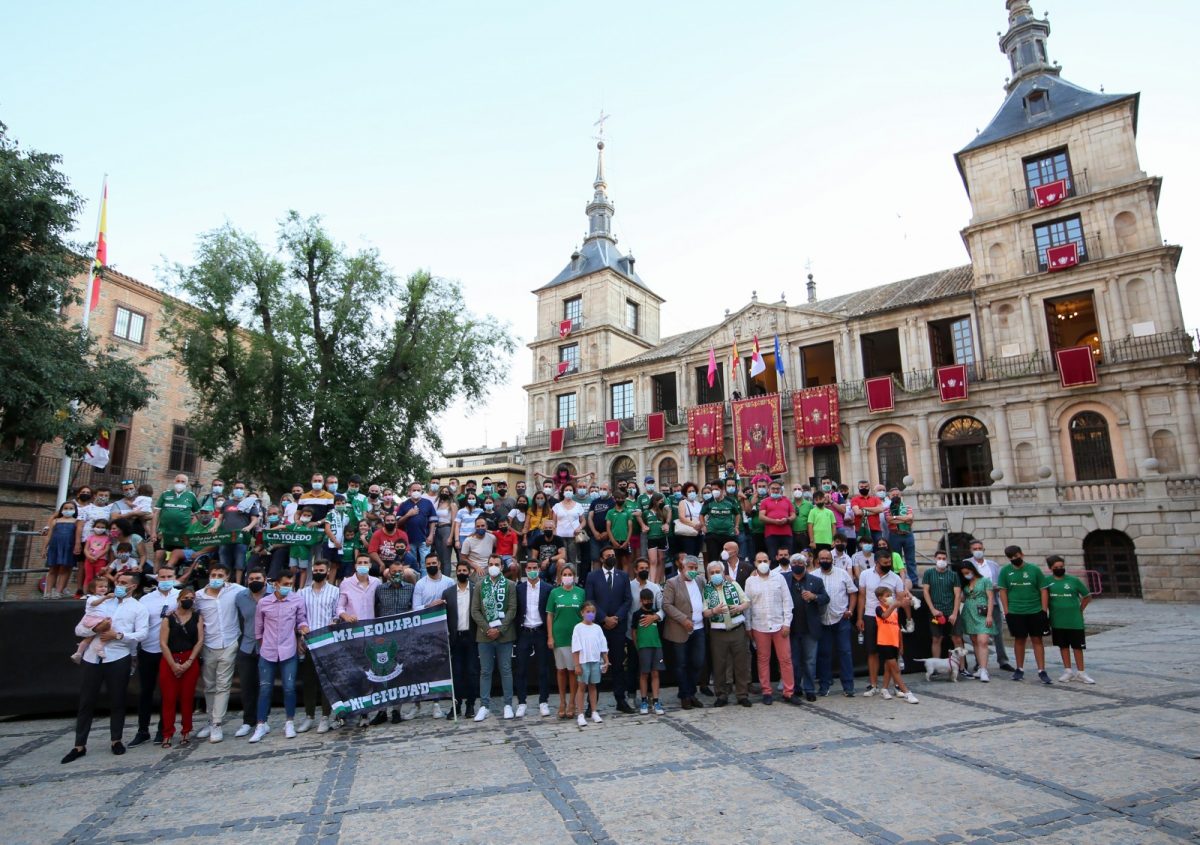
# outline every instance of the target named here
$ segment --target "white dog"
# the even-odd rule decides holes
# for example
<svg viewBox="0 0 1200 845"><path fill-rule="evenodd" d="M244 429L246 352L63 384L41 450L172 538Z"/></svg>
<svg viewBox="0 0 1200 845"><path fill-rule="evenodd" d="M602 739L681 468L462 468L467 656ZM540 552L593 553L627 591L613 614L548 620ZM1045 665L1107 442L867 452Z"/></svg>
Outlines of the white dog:
<svg viewBox="0 0 1200 845"><path fill-rule="evenodd" d="M967 650L963 647L958 647L950 650L948 658L928 658L917 662L924 662L926 680L930 681L935 675L946 674L954 682L958 682L960 670L965 669Z"/></svg>

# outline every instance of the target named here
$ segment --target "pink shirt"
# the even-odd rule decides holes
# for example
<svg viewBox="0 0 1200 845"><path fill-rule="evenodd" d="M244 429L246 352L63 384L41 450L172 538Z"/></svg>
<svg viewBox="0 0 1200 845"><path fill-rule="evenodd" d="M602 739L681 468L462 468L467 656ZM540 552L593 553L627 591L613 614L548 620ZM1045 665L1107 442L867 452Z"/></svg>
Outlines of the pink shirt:
<svg viewBox="0 0 1200 845"><path fill-rule="evenodd" d="M778 519L785 519L789 521L783 525L769 524L764 524L764 536L791 536L792 532L790 521L794 516L794 510L790 501L783 497L777 499L768 497L760 502L759 507L760 515Z"/></svg>
<svg viewBox="0 0 1200 845"><path fill-rule="evenodd" d="M375 619L374 602L375 593L381 584L381 580L373 576L368 576L368 582L364 587L356 576L345 579L339 586L339 597L336 610L337 615L345 614L354 616L361 620Z"/></svg>
<svg viewBox="0 0 1200 845"><path fill-rule="evenodd" d="M269 661L276 662L287 660L297 654L297 642L296 635L300 627L307 626L306 605L304 599L295 593L292 593L281 599L276 595L268 596L257 602L255 613L255 638L261 642L259 653L261 657Z"/></svg>

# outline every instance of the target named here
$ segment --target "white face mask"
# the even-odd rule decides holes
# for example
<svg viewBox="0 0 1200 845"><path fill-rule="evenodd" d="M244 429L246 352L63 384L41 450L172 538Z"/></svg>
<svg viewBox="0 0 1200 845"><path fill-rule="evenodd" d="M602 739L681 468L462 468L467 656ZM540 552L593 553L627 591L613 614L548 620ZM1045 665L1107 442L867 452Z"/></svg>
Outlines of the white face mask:
<svg viewBox="0 0 1200 845"><path fill-rule="evenodd" d="M574 583L574 576L562 576L562 583L564 587L570 588Z"/></svg>
<svg viewBox="0 0 1200 845"><path fill-rule="evenodd" d="M759 574L764 575L768 574L770 570L769 562L759 562L756 567Z"/></svg>
<svg viewBox="0 0 1200 845"><path fill-rule="evenodd" d="M321 491L323 488L323 482L318 482L314 481L312 484L312 490L317 491Z"/></svg>
<svg viewBox="0 0 1200 845"><path fill-rule="evenodd" d="M968 581L972 580L974 577L974 573L967 571L969 572L963 572L962 575L963 578Z"/></svg>
<svg viewBox="0 0 1200 845"><path fill-rule="evenodd" d="M494 579L500 576L501 572L500 567L493 565L494 566L489 566L488 571L489 576Z"/></svg>
<svg viewBox="0 0 1200 845"><path fill-rule="evenodd" d="M174 487L175 493L183 493L187 488L187 484L175 482Z"/></svg>
<svg viewBox="0 0 1200 845"><path fill-rule="evenodd" d="M935 559L935 566L938 571L944 571L948 566L948 560L944 559Z"/></svg>
<svg viewBox="0 0 1200 845"><path fill-rule="evenodd" d="M973 550L972 553L972 557L976 560L983 560L985 555L983 550Z"/></svg>
<svg viewBox="0 0 1200 845"><path fill-rule="evenodd" d="M722 561L727 561L730 559L730 555L728 551L723 550L720 554Z"/></svg>

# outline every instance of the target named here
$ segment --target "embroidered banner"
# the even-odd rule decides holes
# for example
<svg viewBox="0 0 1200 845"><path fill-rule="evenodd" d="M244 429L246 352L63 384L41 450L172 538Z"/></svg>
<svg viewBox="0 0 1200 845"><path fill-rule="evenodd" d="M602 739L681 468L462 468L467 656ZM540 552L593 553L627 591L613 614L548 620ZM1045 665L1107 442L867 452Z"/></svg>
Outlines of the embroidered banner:
<svg viewBox="0 0 1200 845"><path fill-rule="evenodd" d="M869 413L889 411L894 410L894 388L892 377L890 375L867 379L864 384Z"/></svg>
<svg viewBox="0 0 1200 845"><path fill-rule="evenodd" d="M605 446L619 446L621 442L621 425L619 420L607 420L605 423Z"/></svg>
<svg viewBox="0 0 1200 845"><path fill-rule="evenodd" d="M1069 268L1078 265L1079 253L1078 243L1072 242L1059 246L1049 247L1046 252L1048 269L1052 272Z"/></svg>
<svg viewBox="0 0 1200 845"><path fill-rule="evenodd" d="M1096 385L1098 381L1093 350L1087 345L1057 350L1056 354L1061 386L1067 388Z"/></svg>
<svg viewBox="0 0 1200 845"><path fill-rule="evenodd" d="M840 442L839 396L836 385L828 385L794 392L792 396L796 443L801 448L810 446L836 444Z"/></svg>
<svg viewBox="0 0 1200 845"><path fill-rule="evenodd" d="M785 448L783 444L779 394L771 394L766 396L732 402L733 437L738 473L748 477L754 475L759 464L765 464L770 475L786 473Z"/></svg>
<svg viewBox="0 0 1200 845"><path fill-rule="evenodd" d="M967 377L967 366L962 364L939 367L937 371L937 376L940 398L941 402L946 403L966 400L968 396Z"/></svg>
<svg viewBox="0 0 1200 845"><path fill-rule="evenodd" d="M565 428L557 428L550 431L549 440L549 452L554 453L563 451L565 436Z"/></svg>
<svg viewBox="0 0 1200 845"><path fill-rule="evenodd" d="M1043 208L1051 207L1060 203L1066 198L1067 189L1066 180L1057 180L1057 181L1035 187L1034 192L1037 208Z"/></svg>
<svg viewBox="0 0 1200 845"><path fill-rule="evenodd" d="M723 404L715 403L688 409L688 421L689 451L691 455L698 456L716 455L723 451Z"/></svg>
<svg viewBox="0 0 1200 845"><path fill-rule="evenodd" d="M659 412L648 415L647 420L647 442L659 442L665 440L665 413Z"/></svg>

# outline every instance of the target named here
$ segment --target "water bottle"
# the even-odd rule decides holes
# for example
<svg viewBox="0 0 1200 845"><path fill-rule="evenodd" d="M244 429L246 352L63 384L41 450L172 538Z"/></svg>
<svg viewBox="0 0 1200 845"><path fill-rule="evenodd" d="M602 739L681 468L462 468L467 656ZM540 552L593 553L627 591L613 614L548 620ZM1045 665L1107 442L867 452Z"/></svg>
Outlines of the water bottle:
<svg viewBox="0 0 1200 845"><path fill-rule="evenodd" d="M857 636L857 640L859 645L864 645L864 632L860 631Z"/></svg>

